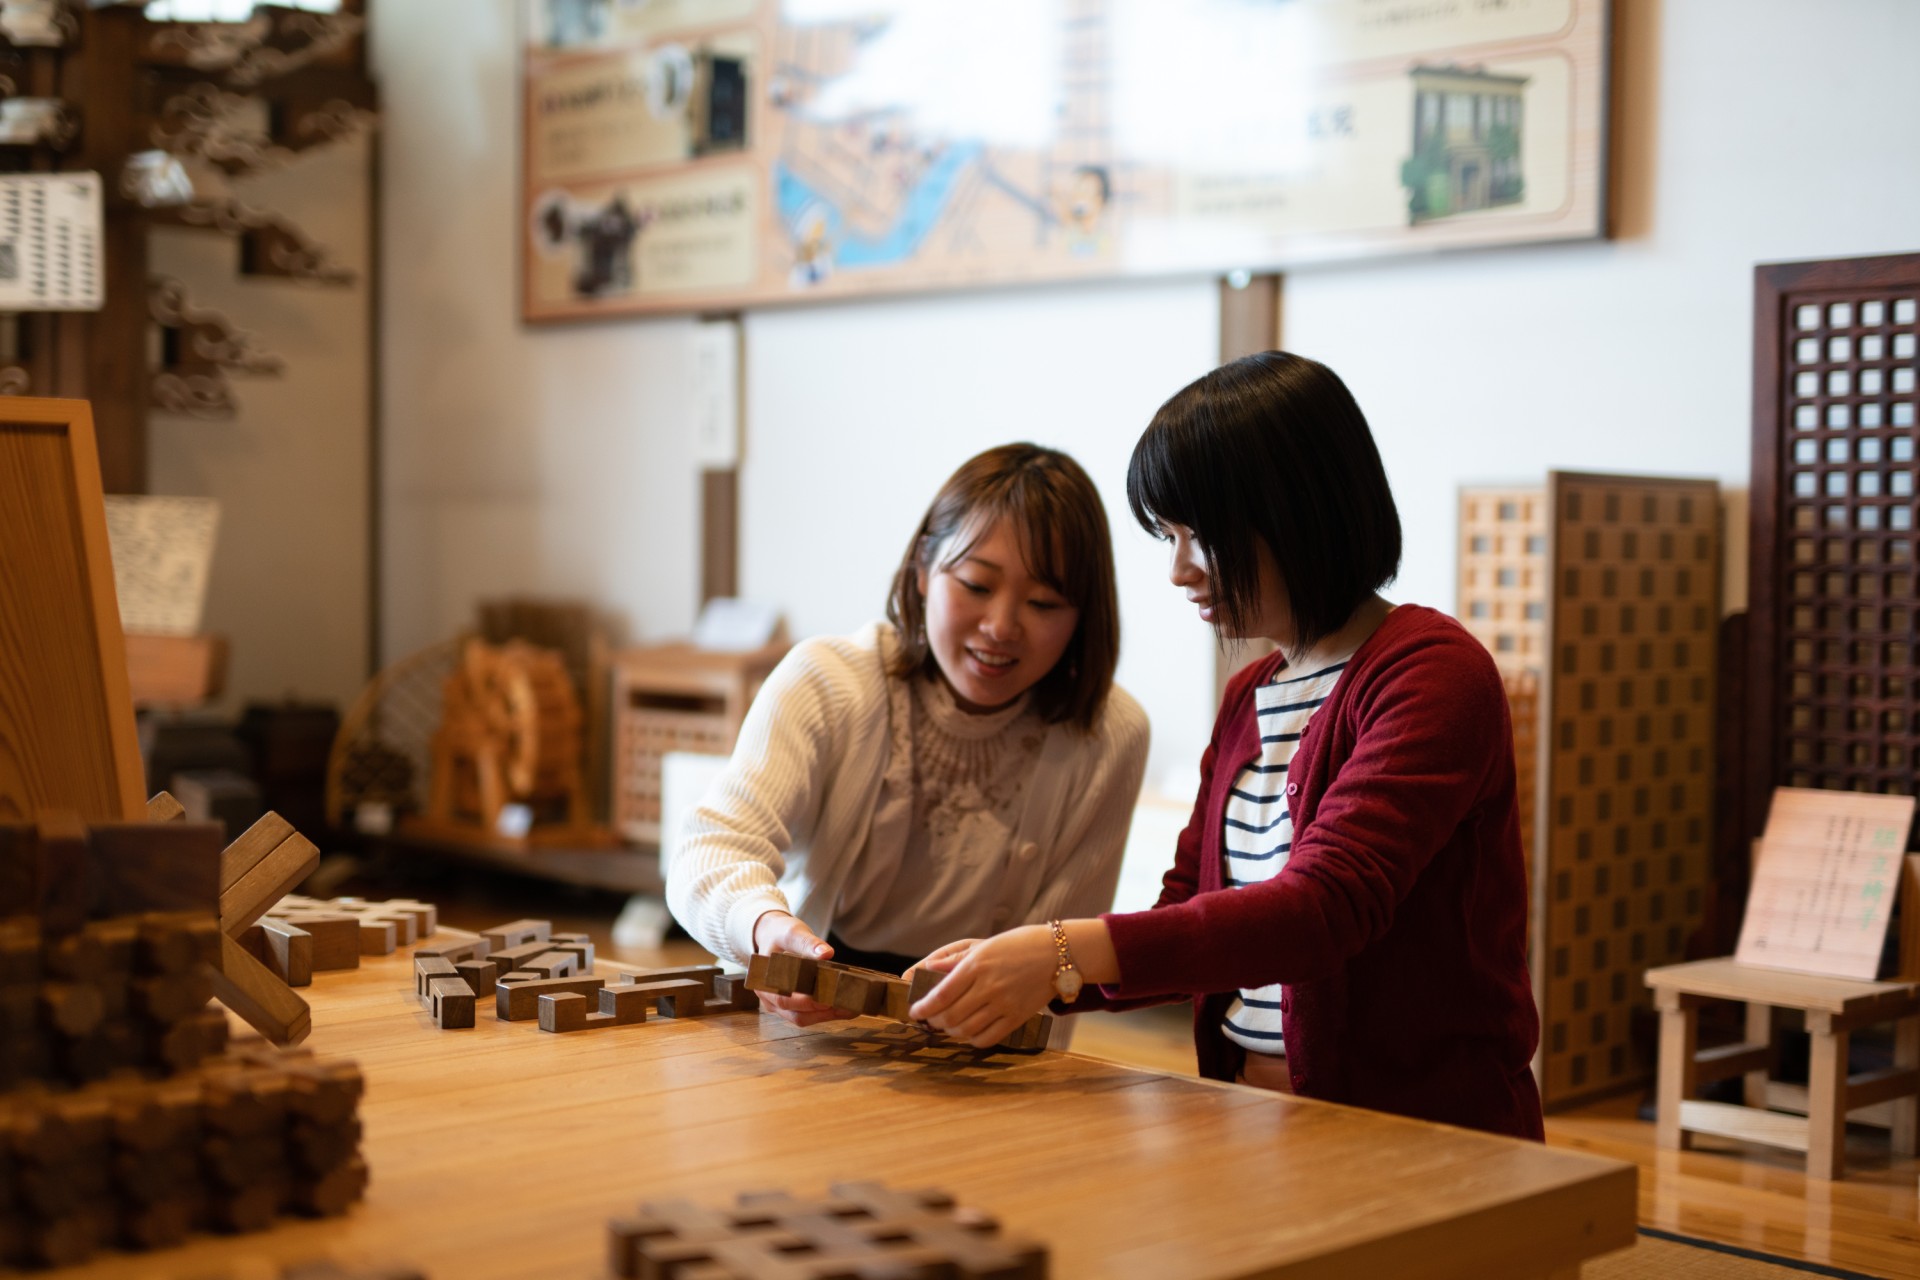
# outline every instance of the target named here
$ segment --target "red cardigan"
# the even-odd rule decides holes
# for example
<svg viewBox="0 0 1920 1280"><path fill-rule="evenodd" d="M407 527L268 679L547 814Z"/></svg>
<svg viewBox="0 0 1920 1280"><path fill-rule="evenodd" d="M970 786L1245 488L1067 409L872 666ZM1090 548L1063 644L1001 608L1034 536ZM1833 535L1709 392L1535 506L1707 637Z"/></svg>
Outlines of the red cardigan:
<svg viewBox="0 0 1920 1280"><path fill-rule="evenodd" d="M1450 618L1430 609L1401 605L1361 647L1305 731L1287 778L1295 831L1289 861L1271 882L1224 890L1221 828L1229 789L1260 748L1254 692L1284 665L1279 654L1251 665L1230 683L1202 767L1201 791L1154 910L1106 916L1122 978L1101 992L1110 1006L1192 995L1201 1075L1234 1079L1245 1052L1220 1033L1222 1016L1237 990L1280 982L1291 1083L1301 1095L1521 1137L1542 1138L1541 1106L1529 1064L1540 1034L1526 959L1527 905L1510 722L1501 678L1484 648Z"/></svg>

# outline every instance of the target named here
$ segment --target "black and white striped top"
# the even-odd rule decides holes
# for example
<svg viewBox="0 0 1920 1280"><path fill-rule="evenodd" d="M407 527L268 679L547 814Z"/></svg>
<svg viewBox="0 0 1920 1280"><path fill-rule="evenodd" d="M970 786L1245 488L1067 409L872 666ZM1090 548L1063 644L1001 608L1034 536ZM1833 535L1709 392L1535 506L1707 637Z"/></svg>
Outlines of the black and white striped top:
<svg viewBox="0 0 1920 1280"><path fill-rule="evenodd" d="M1292 844L1292 821L1287 798L1288 770L1312 713L1327 700L1346 664L1344 660L1306 674L1276 680L1254 690L1261 748L1259 758L1240 772L1231 791L1223 819L1224 885L1231 889L1271 880L1285 866ZM1280 984L1242 990L1225 1014L1223 1034L1250 1051L1272 1054L1283 1053Z"/></svg>

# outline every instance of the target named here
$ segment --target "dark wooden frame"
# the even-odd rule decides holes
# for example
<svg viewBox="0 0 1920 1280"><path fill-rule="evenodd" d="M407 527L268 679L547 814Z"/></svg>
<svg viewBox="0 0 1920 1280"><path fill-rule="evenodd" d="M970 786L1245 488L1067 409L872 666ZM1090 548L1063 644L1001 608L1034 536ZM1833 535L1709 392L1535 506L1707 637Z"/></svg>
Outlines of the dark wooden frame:
<svg viewBox="0 0 1920 1280"><path fill-rule="evenodd" d="M1764 825L1772 789L1789 779L1788 686L1794 672L1788 658L1787 612L1794 604L1791 514L1792 498L1785 483L1796 432L1790 409L1788 343L1793 338L1793 312L1802 305L1862 301L1861 294L1898 291L1920 298L1920 253L1889 256L1759 265L1755 272L1752 467L1750 515L1749 628L1747 705L1750 731L1741 809L1746 839L1757 837ZM1830 400L1858 405L1858 340L1849 361L1831 363L1852 370L1851 394L1831 397L1824 388L1817 397L1821 422L1804 436L1824 443L1834 435L1824 416ZM1813 504L1859 510L1858 494L1844 496L1811 495ZM1865 701L1877 711L1875 735L1856 735L1863 741L1884 733L1884 685ZM1920 560L1906 565L1913 581L1905 603L1910 615L1920 603ZM1807 670L1858 675L1863 669L1853 662L1823 668L1817 664ZM1909 541L1920 539L1920 528L1880 531L1881 536L1904 532ZM1840 643L1853 644L1844 628L1829 637ZM1920 769L1909 755L1906 769L1920 781ZM1912 627L1904 638L1911 654L1915 638ZM1883 748L1880 763L1867 771L1885 774ZM1858 606L1858 601L1843 597L1843 610ZM1857 455L1847 469L1858 475ZM1920 423L1907 431L1920 438ZM1816 575L1826 564L1809 565Z"/></svg>

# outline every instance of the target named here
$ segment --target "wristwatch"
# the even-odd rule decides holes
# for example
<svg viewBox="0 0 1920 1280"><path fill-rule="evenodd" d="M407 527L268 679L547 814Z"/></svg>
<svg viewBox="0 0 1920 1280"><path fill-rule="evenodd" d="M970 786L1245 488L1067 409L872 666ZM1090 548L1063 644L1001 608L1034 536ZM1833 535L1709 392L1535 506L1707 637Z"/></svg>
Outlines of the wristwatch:
<svg viewBox="0 0 1920 1280"><path fill-rule="evenodd" d="M1052 979L1052 986L1058 998L1063 1002L1070 1004L1078 997L1083 985L1082 977L1075 967L1063 922L1058 919L1047 921L1051 929L1059 965Z"/></svg>

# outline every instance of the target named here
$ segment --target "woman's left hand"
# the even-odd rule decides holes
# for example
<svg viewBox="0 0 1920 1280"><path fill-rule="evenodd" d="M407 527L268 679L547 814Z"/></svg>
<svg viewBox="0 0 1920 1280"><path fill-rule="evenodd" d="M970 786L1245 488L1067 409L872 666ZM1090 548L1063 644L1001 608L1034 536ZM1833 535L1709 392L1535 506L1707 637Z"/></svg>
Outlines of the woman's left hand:
<svg viewBox="0 0 1920 1280"><path fill-rule="evenodd" d="M972 944L957 955L933 954L919 966L948 975L909 1011L912 1018L978 1048L988 1048L1007 1038L1034 1014L1044 1009L1055 994L1051 980L1059 965L1051 930L1044 926L1024 926Z"/></svg>

